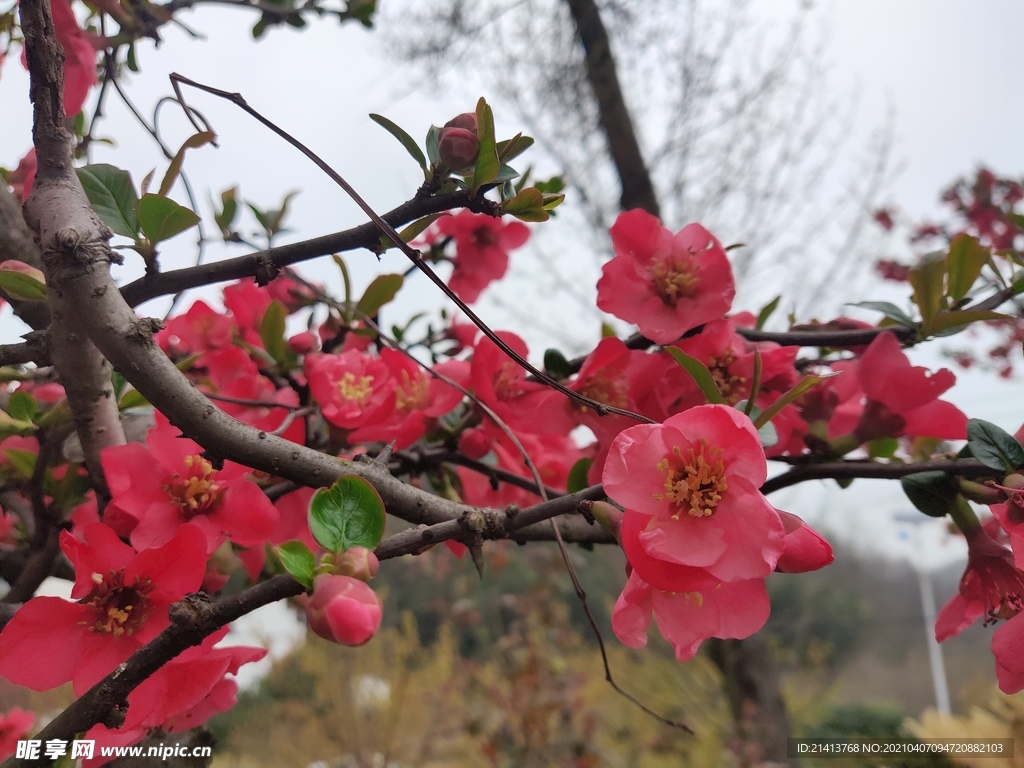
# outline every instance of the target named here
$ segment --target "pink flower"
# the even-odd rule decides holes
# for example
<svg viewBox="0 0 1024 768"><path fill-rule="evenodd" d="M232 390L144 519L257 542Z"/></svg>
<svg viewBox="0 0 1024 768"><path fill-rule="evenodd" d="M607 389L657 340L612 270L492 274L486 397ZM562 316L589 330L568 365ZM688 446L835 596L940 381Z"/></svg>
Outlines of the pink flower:
<svg viewBox="0 0 1024 768"><path fill-rule="evenodd" d="M1000 689L1007 694L1014 694L1024 689L1024 615L1017 614L994 632L992 640L992 649L996 662L996 675Z"/></svg>
<svg viewBox="0 0 1024 768"><path fill-rule="evenodd" d="M834 556L831 547L825 539L796 515L779 510L785 529L784 550L776 565L776 571L786 573L802 573L817 570L833 562Z"/></svg>
<svg viewBox="0 0 1024 768"><path fill-rule="evenodd" d="M730 309L735 293L735 285L726 253L718 241L699 224L690 224L674 236L657 218L639 209L621 213L610 231L617 256L604 265L598 288L597 304L600 309L637 325L643 335L660 344L672 342L692 328L723 316Z"/></svg>
<svg viewBox="0 0 1024 768"><path fill-rule="evenodd" d="M203 455L203 449L194 441L180 436L163 415L156 412L157 425L148 433L145 445L134 443L104 449L101 459L111 492L111 504L138 521L131 533L132 544L138 548L158 546L170 540L182 524L190 522L198 526L207 536L207 552L212 553L226 538L243 547L255 546L267 540L277 526L278 516L272 504L256 484L247 479L250 469L226 460L222 469L216 469Z"/></svg>
<svg viewBox="0 0 1024 768"><path fill-rule="evenodd" d="M439 219L434 225L436 234L454 238L456 249L453 274L449 281L450 288L465 302L472 303L478 299L481 292L493 281L502 278L507 270L509 252L524 245L530 234L529 228L517 221L504 222L500 219L483 214L476 214L464 209L456 215Z"/></svg>
<svg viewBox="0 0 1024 768"><path fill-rule="evenodd" d="M482 337L477 345L471 362L470 387L474 394L514 430L535 433L547 432L562 433L566 432L564 419L552 424L547 410L541 407L550 401L550 390L545 385L526 380L526 371L487 337ZM496 334L514 351L525 360L528 356L528 346L518 335L505 331L500 331Z"/></svg>
<svg viewBox="0 0 1024 768"><path fill-rule="evenodd" d="M196 300L186 313L177 316L167 321L165 328L156 335L156 341L165 353L185 356L229 347L232 342L235 324L233 318L228 314L217 312L201 300Z"/></svg>
<svg viewBox="0 0 1024 768"><path fill-rule="evenodd" d="M259 328L267 309L273 300L268 290L257 285L251 280L242 280L227 286L223 290L224 304L234 317L239 333L246 342L262 349L263 343L259 333Z"/></svg>
<svg viewBox="0 0 1024 768"><path fill-rule="evenodd" d="M967 566L960 582L958 592L940 611L936 621L935 631L937 640L941 642L957 634L983 616L987 616L986 623L993 623L1000 619L1007 619L1018 615L1024 607L1024 574L1014 564L1013 553L995 541L979 527L965 533L969 549Z"/></svg>
<svg viewBox="0 0 1024 768"><path fill-rule="evenodd" d="M313 594L305 605L309 626L317 635L333 642L348 646L364 645L377 632L382 616L382 603L374 591L364 582L348 576L323 574L315 578Z"/></svg>
<svg viewBox="0 0 1024 768"><path fill-rule="evenodd" d="M10 710L5 714L0 716L0 761L16 753L17 742L25 738L35 721L35 714L16 707Z"/></svg>
<svg viewBox="0 0 1024 768"><path fill-rule="evenodd" d="M37 168L37 161L34 146L19 162L18 167L8 176L8 182L22 203L26 201L31 192Z"/></svg>
<svg viewBox="0 0 1024 768"><path fill-rule="evenodd" d="M728 581L765 577L773 570L784 549L784 527L777 511L758 490L767 476L767 462L751 420L738 411L725 405L702 405L667 419L663 424L635 426L625 430L613 441L603 473L603 483L608 496L627 509L626 518L637 514L650 517L637 537L644 551L655 559L706 570L717 579Z"/></svg>
<svg viewBox="0 0 1024 768"><path fill-rule="evenodd" d="M862 356L857 370L860 383L867 398L867 403L854 433L863 443L880 437L923 436L947 439L965 439L967 417L952 404L936 398L954 385L955 377L952 372L944 368L933 374L922 367L912 366L892 333L885 332L874 339Z"/></svg>
<svg viewBox="0 0 1024 768"><path fill-rule="evenodd" d="M337 355L316 354L305 357L305 371L312 395L320 406L325 419L336 426L345 429L356 429L371 423L378 423L388 417L395 408L395 387L390 381L391 373L386 364L357 350L350 350Z"/></svg>
<svg viewBox="0 0 1024 768"><path fill-rule="evenodd" d="M479 150L479 144L477 118L475 113L463 113L447 122L438 134L438 151L440 160L452 170L458 172L468 169L475 163Z"/></svg>
<svg viewBox="0 0 1024 768"><path fill-rule="evenodd" d="M171 603L198 589L205 573L206 537L195 525L183 525L163 546L138 552L122 542L108 526L98 522L86 529L84 543L65 531L61 536L61 548L75 567L76 581L71 595L79 601L73 603L57 597L35 597L23 606L0 634L0 674L12 682L42 691L72 680L75 693L79 696L170 625L166 610Z"/></svg>
<svg viewBox="0 0 1024 768"><path fill-rule="evenodd" d="M687 591L665 591L649 586L635 571L630 577L613 610L612 629L624 645L635 648L645 647L647 640L647 631L653 614L661 633L674 649L677 660L686 661L693 657L704 640L710 638L745 638L758 631L768 619L770 607L763 579L740 580Z"/></svg>

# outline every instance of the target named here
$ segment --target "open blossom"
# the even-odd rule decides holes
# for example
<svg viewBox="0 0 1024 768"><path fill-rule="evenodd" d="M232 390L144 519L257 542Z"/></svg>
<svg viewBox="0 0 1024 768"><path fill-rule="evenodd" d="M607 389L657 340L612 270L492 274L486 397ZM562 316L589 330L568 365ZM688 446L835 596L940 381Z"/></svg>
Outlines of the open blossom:
<svg viewBox="0 0 1024 768"><path fill-rule="evenodd" d="M365 425L382 421L394 411L395 399L394 385L390 385L391 372L387 365L381 360L354 349L336 355L316 354L307 356L305 360L305 371L312 395L320 406L324 418L333 425L345 429L356 429Z"/></svg>
<svg viewBox="0 0 1024 768"><path fill-rule="evenodd" d="M734 279L726 254L718 240L699 224L689 224L674 236L655 216L638 209L621 213L610 231L616 254L604 267L598 286L597 307L637 326L643 335L659 344L671 343L688 330L721 317L730 309L735 293Z"/></svg>
<svg viewBox="0 0 1024 768"><path fill-rule="evenodd" d="M613 441L603 473L603 484L610 498L626 508L626 518L637 515L648 517L636 537L645 552L655 559L706 570L722 582L764 577L773 571L784 549L784 525L777 511L758 490L767 475L767 463L756 430L748 417L725 405L702 405L671 417L662 424L635 426L625 430Z"/></svg>
<svg viewBox="0 0 1024 768"><path fill-rule="evenodd" d="M130 532L131 543L138 548L158 546L171 539L181 524L192 522L206 534L209 554L227 539L245 548L264 543L278 524L278 513L259 487L247 478L250 469L226 460L221 469L216 469L198 444L184 437L158 411L155 426L148 434L145 445L134 443L106 448L101 457L111 494L111 505L138 522Z"/></svg>
<svg viewBox="0 0 1024 768"><path fill-rule="evenodd" d="M747 579L686 591L665 591L649 586L634 570L613 609L612 629L624 645L635 648L645 647L647 640L647 630L653 616L663 637L671 644L679 661L687 661L695 655L701 643L710 637L740 639L748 637L758 631L769 618L770 606L763 579Z"/></svg>
<svg viewBox="0 0 1024 768"><path fill-rule="evenodd" d="M17 684L41 691L72 681L75 694L81 695L169 625L167 606L200 587L206 568L206 536L194 525L180 525L174 537L160 547L135 551L102 522L88 527L81 542L65 530L61 535L60 546L75 567L75 583L71 596L79 601L74 603L57 597L36 597L26 603L0 633L0 675Z"/></svg>
<svg viewBox="0 0 1024 768"><path fill-rule="evenodd" d="M439 219L434 226L436 235L454 238L456 249L453 272L448 285L464 302L473 303L490 283L503 277L508 268L509 252L524 245L530 234L529 228L517 221L505 222L501 219L484 214L477 214L464 209L456 215Z"/></svg>
<svg viewBox="0 0 1024 768"><path fill-rule="evenodd" d="M887 332L878 335L864 352L857 367L858 377L867 400L855 433L860 440L866 442L880 437L923 436L947 439L965 439L967 417L952 404L937 398L956 383L954 374L945 368L931 374L925 367L912 366L894 335Z"/></svg>
<svg viewBox="0 0 1024 768"><path fill-rule="evenodd" d="M960 582L958 592L940 611L936 621L935 632L937 640L941 642L957 634L984 616L991 622L1016 617L1024 607L1024 573L1015 566L1012 552L992 539L981 527L965 532L968 545L968 563Z"/></svg>
<svg viewBox="0 0 1024 768"><path fill-rule="evenodd" d="M232 344L235 325L233 317L229 314L218 312L201 300L196 300L186 313L170 319L165 323L165 328L156 334L155 339L165 353L185 356L228 347Z"/></svg>

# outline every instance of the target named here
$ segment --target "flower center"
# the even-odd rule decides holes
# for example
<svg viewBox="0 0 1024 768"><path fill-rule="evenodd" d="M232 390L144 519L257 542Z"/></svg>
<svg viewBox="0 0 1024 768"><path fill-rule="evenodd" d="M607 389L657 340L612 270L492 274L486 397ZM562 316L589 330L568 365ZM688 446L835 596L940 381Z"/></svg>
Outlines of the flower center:
<svg viewBox="0 0 1024 768"><path fill-rule="evenodd" d="M507 361L502 364L500 370L494 375L494 391L499 400L505 401L510 400L522 394L523 390L520 384L520 369L513 361Z"/></svg>
<svg viewBox="0 0 1024 768"><path fill-rule="evenodd" d="M87 628L92 632L119 637L124 634L130 636L144 624L150 610L148 594L156 587L148 577L142 578L136 576L131 584L125 584L123 569L118 571L111 570L107 574L93 573L92 577L95 587L82 602L95 610L95 621Z"/></svg>
<svg viewBox="0 0 1024 768"><path fill-rule="evenodd" d="M426 409L429 405L429 396L430 382L426 374L417 375L414 380L406 370L401 370L401 381L396 390L396 407L399 411L406 412Z"/></svg>
<svg viewBox="0 0 1024 768"><path fill-rule="evenodd" d="M337 385L339 391L343 399L356 402L361 407L365 405L372 391L372 383L375 378L371 375L362 376L357 380L355 374L350 371L346 371Z"/></svg>
<svg viewBox="0 0 1024 768"><path fill-rule="evenodd" d="M475 245L480 246L489 246L498 244L498 235L494 230L488 227L480 227L472 231L472 239Z"/></svg>
<svg viewBox="0 0 1024 768"><path fill-rule="evenodd" d="M966 595L972 595L983 602L987 610L986 625L990 625L1001 619L1011 619L1024 609L1024 574L1010 561L1008 552L1004 555L985 555L973 558L961 581L960 591Z"/></svg>
<svg viewBox="0 0 1024 768"><path fill-rule="evenodd" d="M689 298L695 295L698 282L697 269L695 265L689 261L679 262L667 258L662 260L654 260L650 268L650 273L653 279L655 290L666 305L672 306L681 298Z"/></svg>
<svg viewBox="0 0 1024 768"><path fill-rule="evenodd" d="M221 487L216 481L217 472L209 461L199 455L190 455L185 458L185 475L175 474L163 488L171 495L172 502L179 506L186 519L190 519L196 515L209 513L219 498Z"/></svg>
<svg viewBox="0 0 1024 768"><path fill-rule="evenodd" d="M577 391L592 400L618 408L626 408L628 404L627 391L627 386L623 376L612 377L603 371L599 371L587 379ZM588 406L577 404L577 408L584 411L588 410Z"/></svg>
<svg viewBox="0 0 1024 768"><path fill-rule="evenodd" d="M691 516L700 518L712 515L728 486L725 480L721 449L709 446L702 439L696 448L692 447L684 451L677 446L673 448L673 455L662 460L656 466L657 471L665 473L664 494L655 494L654 499L672 501L680 510L673 515L673 519L678 519L683 509Z"/></svg>
<svg viewBox="0 0 1024 768"><path fill-rule="evenodd" d="M746 377L734 374L728 369L737 359L734 349L726 349L719 357L712 358L708 366L717 387L724 398L733 404L741 398L742 391L747 381Z"/></svg>

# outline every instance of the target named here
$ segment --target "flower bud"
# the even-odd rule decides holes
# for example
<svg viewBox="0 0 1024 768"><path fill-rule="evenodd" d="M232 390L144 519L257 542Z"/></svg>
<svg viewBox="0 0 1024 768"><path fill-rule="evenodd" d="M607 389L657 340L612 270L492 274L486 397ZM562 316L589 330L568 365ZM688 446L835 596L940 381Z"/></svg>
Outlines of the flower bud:
<svg viewBox="0 0 1024 768"><path fill-rule="evenodd" d="M318 350L320 345L317 336L308 330L297 334L289 338L287 342L289 350L297 355L305 355Z"/></svg>
<svg viewBox="0 0 1024 768"><path fill-rule="evenodd" d="M306 602L306 612L309 626L318 636L345 646L360 646L370 640L379 627L382 616L382 603L374 591L365 583L349 576L322 574L315 579L313 596Z"/></svg>
<svg viewBox="0 0 1024 768"><path fill-rule="evenodd" d="M440 160L451 169L456 172L468 169L475 163L479 149L479 142L477 130L477 121L475 113L464 113L449 121L440 131L438 138L438 149Z"/></svg>
<svg viewBox="0 0 1024 768"><path fill-rule="evenodd" d="M348 549L337 558L335 565L335 572L341 575L347 576L367 582L376 576L379 569L379 561L374 552L364 547L357 546Z"/></svg>
<svg viewBox="0 0 1024 768"><path fill-rule="evenodd" d="M459 450L470 459L476 460L480 460L490 452L492 446L492 442L483 429L478 427L464 431L460 436L459 441Z"/></svg>

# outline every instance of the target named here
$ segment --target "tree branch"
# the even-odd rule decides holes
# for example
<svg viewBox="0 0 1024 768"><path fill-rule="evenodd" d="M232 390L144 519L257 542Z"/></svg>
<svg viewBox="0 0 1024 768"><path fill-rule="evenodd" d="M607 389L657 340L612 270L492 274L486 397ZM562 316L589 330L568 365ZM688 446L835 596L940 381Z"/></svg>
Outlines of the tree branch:
<svg viewBox="0 0 1024 768"><path fill-rule="evenodd" d="M761 492L767 494L811 479L850 479L854 478L897 479L915 473L929 471L940 471L969 478L990 477L996 478L1001 477L1006 473L985 466L975 459L956 459L954 460L938 460L909 464L884 464L866 460L860 461L855 460L798 465L786 472L768 480L761 486Z"/></svg>

